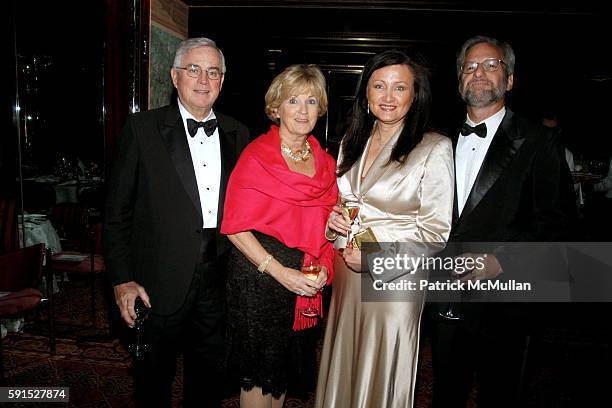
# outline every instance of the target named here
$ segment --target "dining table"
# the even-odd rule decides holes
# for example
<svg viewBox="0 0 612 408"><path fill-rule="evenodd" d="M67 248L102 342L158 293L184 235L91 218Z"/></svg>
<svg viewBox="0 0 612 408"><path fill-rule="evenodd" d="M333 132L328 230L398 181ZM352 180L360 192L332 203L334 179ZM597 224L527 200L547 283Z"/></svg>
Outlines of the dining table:
<svg viewBox="0 0 612 408"><path fill-rule="evenodd" d="M42 185L47 185L52 187L55 194L55 203L76 203L80 201L80 196L90 190L95 189L99 189L103 182L103 179L99 177L83 178L78 178L65 179L52 175L42 175L40 176L26 178L25 181Z"/></svg>
<svg viewBox="0 0 612 408"><path fill-rule="evenodd" d="M58 253L62 251L60 238L57 232L48 218L46 214L26 214L23 216L19 215L19 228L20 246L30 246L39 243L44 243L46 248L50 248L53 253Z"/></svg>
<svg viewBox="0 0 612 408"><path fill-rule="evenodd" d="M585 196L583 191L586 184L592 185L598 182L605 177L601 174L583 171L572 171L571 173L574 184L576 190L577 198L577 203L580 207L584 206L585 202Z"/></svg>

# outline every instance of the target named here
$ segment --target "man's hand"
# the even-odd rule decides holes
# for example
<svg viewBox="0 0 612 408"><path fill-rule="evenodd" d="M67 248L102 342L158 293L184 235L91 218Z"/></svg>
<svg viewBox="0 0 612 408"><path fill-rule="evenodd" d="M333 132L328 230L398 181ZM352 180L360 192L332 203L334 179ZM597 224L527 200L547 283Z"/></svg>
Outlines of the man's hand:
<svg viewBox="0 0 612 408"><path fill-rule="evenodd" d="M482 254L464 253L456 258L472 259L473 261L474 268L470 270L466 270L463 274L455 273L455 276L460 277L459 281L464 282L468 280L475 281L490 279L493 279L500 275L503 271L501 266L495 255L491 254Z"/></svg>
<svg viewBox="0 0 612 408"><path fill-rule="evenodd" d="M136 315L134 308L135 300L139 296L146 306L150 308L151 306L148 295L143 287L134 281L132 281L114 286L114 292L116 303L120 310L123 320L127 323L129 327L133 327Z"/></svg>

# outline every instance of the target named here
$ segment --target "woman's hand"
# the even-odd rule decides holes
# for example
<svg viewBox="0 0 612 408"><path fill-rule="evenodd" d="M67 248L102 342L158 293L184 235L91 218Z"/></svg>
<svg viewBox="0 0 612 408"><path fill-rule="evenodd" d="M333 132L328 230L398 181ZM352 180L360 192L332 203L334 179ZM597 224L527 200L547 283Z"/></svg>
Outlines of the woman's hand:
<svg viewBox="0 0 612 408"><path fill-rule="evenodd" d="M313 296L322 288L325 283L321 284L320 280L323 270L321 271L317 280L310 280L300 271L290 268L284 267L279 272L272 275L277 281L287 289L292 292L302 296ZM327 272L325 269L325 279L327 276Z"/></svg>
<svg viewBox="0 0 612 408"><path fill-rule="evenodd" d="M347 266L352 270L356 272L362 272L361 265L361 250L354 248L347 248L342 251L342 256Z"/></svg>
<svg viewBox="0 0 612 408"><path fill-rule="evenodd" d="M337 204L330 213L327 223L326 228L326 232L331 231L336 234L346 235L348 230L351 228L351 224L346 221L342 215L341 209Z"/></svg>

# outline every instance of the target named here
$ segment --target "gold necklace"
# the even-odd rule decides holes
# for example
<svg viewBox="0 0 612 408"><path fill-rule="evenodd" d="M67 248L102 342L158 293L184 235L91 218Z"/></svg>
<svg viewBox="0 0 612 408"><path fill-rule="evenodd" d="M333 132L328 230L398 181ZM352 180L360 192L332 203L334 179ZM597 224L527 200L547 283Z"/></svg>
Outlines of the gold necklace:
<svg viewBox="0 0 612 408"><path fill-rule="evenodd" d="M297 162L302 161L307 161L309 158L311 153L311 149L310 145L306 139L305 144L305 148L294 151L283 143L281 143L281 152L291 159Z"/></svg>

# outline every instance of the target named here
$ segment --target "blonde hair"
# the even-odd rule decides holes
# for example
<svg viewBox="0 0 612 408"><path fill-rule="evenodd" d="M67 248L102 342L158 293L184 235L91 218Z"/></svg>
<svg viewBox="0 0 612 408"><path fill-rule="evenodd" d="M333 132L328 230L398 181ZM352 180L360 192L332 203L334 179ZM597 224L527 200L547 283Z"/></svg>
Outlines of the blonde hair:
<svg viewBox="0 0 612 408"><path fill-rule="evenodd" d="M328 103L325 78L319 67L313 64L307 65L291 65L275 77L267 91L265 97L265 111L268 117L274 122L278 124L277 111L283 101L293 95L304 93L311 93L317 99L319 106L319 116L323 116L327 111Z"/></svg>

